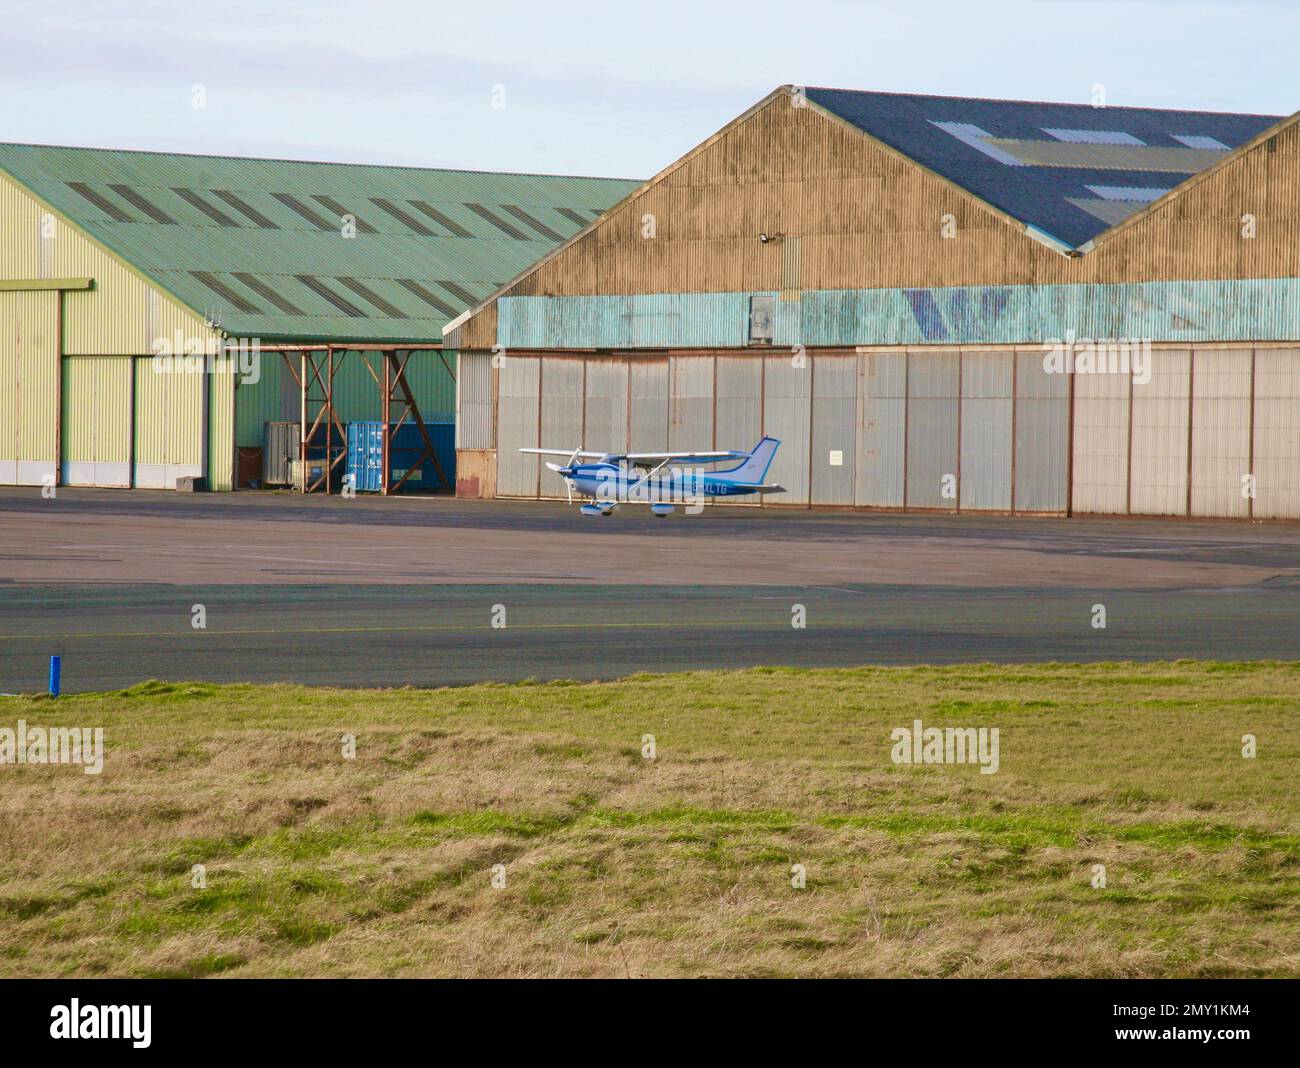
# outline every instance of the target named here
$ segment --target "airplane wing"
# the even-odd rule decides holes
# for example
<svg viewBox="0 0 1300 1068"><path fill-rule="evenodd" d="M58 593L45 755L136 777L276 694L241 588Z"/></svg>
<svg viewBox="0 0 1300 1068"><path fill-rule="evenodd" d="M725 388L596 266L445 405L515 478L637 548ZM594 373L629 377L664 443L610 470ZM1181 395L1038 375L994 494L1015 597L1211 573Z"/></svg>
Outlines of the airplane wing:
<svg viewBox="0 0 1300 1068"><path fill-rule="evenodd" d="M601 451L581 450L575 450L567 448L558 449L544 448L520 448L516 451L529 454L552 455L570 457L589 458L600 459L606 457L606 453Z"/></svg>
<svg viewBox="0 0 1300 1068"><path fill-rule="evenodd" d="M728 451L689 451L685 452L632 452L621 454L611 454L610 459L614 460L623 459L635 462L659 461L663 462L678 461L715 462L727 460L738 460L747 458L750 454L746 452Z"/></svg>

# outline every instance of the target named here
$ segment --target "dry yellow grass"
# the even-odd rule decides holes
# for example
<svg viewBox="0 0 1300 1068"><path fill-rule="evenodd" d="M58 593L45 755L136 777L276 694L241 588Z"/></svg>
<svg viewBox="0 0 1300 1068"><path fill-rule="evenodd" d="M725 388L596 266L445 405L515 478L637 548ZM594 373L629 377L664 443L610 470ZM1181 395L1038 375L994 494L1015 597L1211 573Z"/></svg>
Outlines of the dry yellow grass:
<svg viewBox="0 0 1300 1068"><path fill-rule="evenodd" d="M944 976L1155 976L1294 975L1300 972L1300 664L1180 664L749 671L635 678L618 683L488 686L436 691L341 691L275 687L148 684L116 695L0 701L0 724L104 726L108 756L99 777L71 767L0 766L0 975ZM1001 770L988 776L972 766L899 766L890 761L890 731L919 717L929 724L999 728ZM1258 757L1242 758L1242 735L1258 738ZM657 760L642 759L643 735L655 735ZM342 735L356 735L356 759L342 758ZM206 889L191 886L194 864L206 866ZM794 864L806 868L806 888L791 886ZM493 866L504 865L505 887L492 887ZM1092 885L1097 864L1106 865L1106 887Z"/></svg>

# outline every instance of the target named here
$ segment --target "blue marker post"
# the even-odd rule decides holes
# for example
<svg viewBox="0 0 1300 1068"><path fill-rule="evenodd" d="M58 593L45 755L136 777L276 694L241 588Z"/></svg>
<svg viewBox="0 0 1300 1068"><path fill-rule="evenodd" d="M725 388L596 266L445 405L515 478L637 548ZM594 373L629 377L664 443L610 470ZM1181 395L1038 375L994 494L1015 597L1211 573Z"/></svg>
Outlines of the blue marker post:
<svg viewBox="0 0 1300 1068"><path fill-rule="evenodd" d="M50 656L49 673L49 695L52 697L58 697L60 692L61 670L61 658L58 654Z"/></svg>

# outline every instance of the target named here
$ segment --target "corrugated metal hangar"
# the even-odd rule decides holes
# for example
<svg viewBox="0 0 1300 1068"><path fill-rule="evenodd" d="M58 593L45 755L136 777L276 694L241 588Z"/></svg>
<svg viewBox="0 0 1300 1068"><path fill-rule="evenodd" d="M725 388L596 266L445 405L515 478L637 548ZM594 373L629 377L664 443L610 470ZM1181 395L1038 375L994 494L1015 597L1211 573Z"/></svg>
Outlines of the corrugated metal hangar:
<svg viewBox="0 0 1300 1068"><path fill-rule="evenodd" d="M455 352L441 351L441 326L580 229L640 183L616 180L244 159L0 144L0 484L170 487L186 476L205 478L209 489L227 489L263 470L263 443L283 438L307 460L324 461L313 485L337 489L347 426L354 421L449 422L454 411ZM267 425L288 425L289 434L270 436Z"/></svg>
<svg viewBox="0 0 1300 1068"><path fill-rule="evenodd" d="M741 449L767 434L784 441L768 479L787 488L763 505L1300 518L1300 118L934 97L785 86L780 88L445 329L444 342L461 353L457 406L458 487L464 496L561 496L564 488L522 446L624 450Z"/></svg>

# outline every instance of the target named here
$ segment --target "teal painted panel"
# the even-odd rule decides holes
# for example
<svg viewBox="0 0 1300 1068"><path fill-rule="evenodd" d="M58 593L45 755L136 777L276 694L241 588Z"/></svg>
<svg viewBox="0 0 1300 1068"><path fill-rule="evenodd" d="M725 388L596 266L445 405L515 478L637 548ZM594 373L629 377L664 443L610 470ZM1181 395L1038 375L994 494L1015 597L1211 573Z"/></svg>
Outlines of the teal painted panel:
<svg viewBox="0 0 1300 1068"><path fill-rule="evenodd" d="M1300 339L1300 278L1256 280L858 290L803 291L801 301L776 302L775 347L930 344L1034 344L1057 338L1144 338L1158 342L1237 341L1289 341ZM590 348L745 347L750 293L710 293L576 297L502 297L498 302L498 342L509 348Z"/></svg>
<svg viewBox="0 0 1300 1068"><path fill-rule="evenodd" d="M278 354L264 354L260 361L257 381L240 381L237 376L235 404L235 424L236 446L246 448L260 448L263 444L263 427L266 422L281 420L280 395L283 361Z"/></svg>

